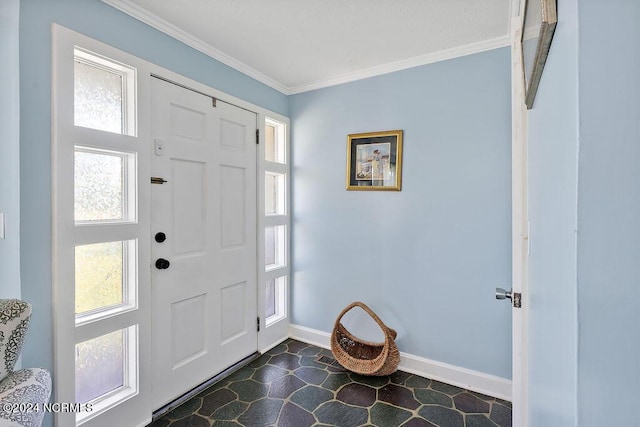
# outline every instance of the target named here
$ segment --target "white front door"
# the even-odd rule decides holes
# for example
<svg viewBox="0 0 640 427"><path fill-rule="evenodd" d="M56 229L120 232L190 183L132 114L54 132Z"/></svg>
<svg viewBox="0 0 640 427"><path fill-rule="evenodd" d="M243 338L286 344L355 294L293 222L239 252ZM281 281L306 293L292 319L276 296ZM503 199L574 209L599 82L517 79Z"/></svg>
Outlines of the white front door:
<svg viewBox="0 0 640 427"><path fill-rule="evenodd" d="M257 351L257 239L256 114L220 101L214 103L212 98L153 77L152 86L152 150L151 175L167 181L161 184L152 184L151 223L153 407L158 409L233 364Z"/></svg>

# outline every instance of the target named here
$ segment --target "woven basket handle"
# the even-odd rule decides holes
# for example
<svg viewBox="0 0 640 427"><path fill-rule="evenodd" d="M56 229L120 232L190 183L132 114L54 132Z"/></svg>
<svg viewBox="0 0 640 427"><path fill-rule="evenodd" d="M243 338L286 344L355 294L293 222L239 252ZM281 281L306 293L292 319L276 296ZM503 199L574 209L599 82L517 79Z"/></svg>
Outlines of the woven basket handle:
<svg viewBox="0 0 640 427"><path fill-rule="evenodd" d="M379 317L372 309L362 302L357 301L350 304L346 307L341 312L336 320L335 325L337 326L340 322L343 316L349 311L353 308L357 306L364 310L380 327L387 336L388 334L393 341L397 337L397 332L393 329L388 327Z"/></svg>

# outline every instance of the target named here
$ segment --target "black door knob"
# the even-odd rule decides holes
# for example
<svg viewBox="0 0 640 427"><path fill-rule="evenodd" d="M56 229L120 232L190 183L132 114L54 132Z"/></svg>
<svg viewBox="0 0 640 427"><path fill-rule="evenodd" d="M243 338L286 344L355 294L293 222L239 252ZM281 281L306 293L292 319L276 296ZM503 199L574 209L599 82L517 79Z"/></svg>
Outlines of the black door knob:
<svg viewBox="0 0 640 427"><path fill-rule="evenodd" d="M165 241L166 239L166 234L163 232L159 232L155 234L155 241L159 243L161 243Z"/></svg>
<svg viewBox="0 0 640 427"><path fill-rule="evenodd" d="M161 269L160 270L169 268L170 264L171 263L167 260L162 258L160 258L156 260L155 265L157 269Z"/></svg>

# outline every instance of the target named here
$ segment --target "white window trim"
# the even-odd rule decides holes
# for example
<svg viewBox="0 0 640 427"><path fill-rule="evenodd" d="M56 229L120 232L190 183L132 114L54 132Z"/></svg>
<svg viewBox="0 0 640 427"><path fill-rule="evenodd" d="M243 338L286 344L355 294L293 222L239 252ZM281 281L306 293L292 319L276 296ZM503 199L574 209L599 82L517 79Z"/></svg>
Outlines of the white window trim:
<svg viewBox="0 0 640 427"><path fill-rule="evenodd" d="M123 77L122 95L126 102L123 107L123 133L133 137L137 136L137 92L135 88L135 83L137 80L137 70L123 63L79 46L75 46L75 58L86 64L111 72L114 72Z"/></svg>
<svg viewBox="0 0 640 427"><path fill-rule="evenodd" d="M262 196L259 202L259 208L261 212L259 223L258 244L260 248L258 281L259 285L258 303L261 314L261 331L259 335L259 351L264 351L276 345L288 337L290 321L290 285L292 281L291 274L291 211L290 198L291 161L290 124L288 118L270 113L263 117L261 124L259 157L259 186ZM284 214L266 214L264 195L266 173L280 174L284 176ZM277 265L266 266L264 257L265 239L265 228L271 226L284 226L284 253L280 254L283 262ZM265 125L275 126L276 130L275 139L284 138L284 163L269 161L265 160L266 145L265 140ZM279 289L276 282L276 315L266 317L265 289L266 283L280 277L284 277L284 289Z"/></svg>
<svg viewBox="0 0 640 427"><path fill-rule="evenodd" d="M124 356L129 366L125 366L125 386L92 401L92 411L79 413L63 412L54 414L56 425L108 426L125 424L142 426L151 421L151 408L148 372L142 367L150 363L150 270L141 266L150 265L149 244L150 239L149 218L150 187L135 176L149 177L149 104L137 100L149 98L149 79L136 78L151 74L147 63L135 57L57 25L53 25L52 54L52 223L54 359L54 394L52 402L75 402L75 344L121 329L128 330ZM128 186L125 190L126 203L138 203L139 211L129 211L125 221L76 222L74 214L74 153L77 148L117 153L127 157ZM75 290L75 246L112 241L130 241L127 253L134 249L138 254L126 254L139 267L125 272L129 281L135 274L138 287L129 286L128 304L96 311L76 319L74 298ZM127 104L122 108L126 116L122 135L74 125L74 64L77 58L123 73Z"/></svg>

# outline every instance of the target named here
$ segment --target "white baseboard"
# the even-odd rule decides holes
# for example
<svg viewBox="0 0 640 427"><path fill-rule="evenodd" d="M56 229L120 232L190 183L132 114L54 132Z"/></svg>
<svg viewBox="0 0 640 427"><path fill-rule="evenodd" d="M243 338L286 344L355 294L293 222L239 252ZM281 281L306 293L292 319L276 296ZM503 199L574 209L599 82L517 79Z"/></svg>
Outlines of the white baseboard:
<svg viewBox="0 0 640 427"><path fill-rule="evenodd" d="M414 374L456 386L501 399L511 401L512 387L512 381L496 376L448 364L401 352L401 360L399 366L399 370ZM325 332L298 325L291 324L289 328L289 337L297 340L323 348L330 349L330 334Z"/></svg>

